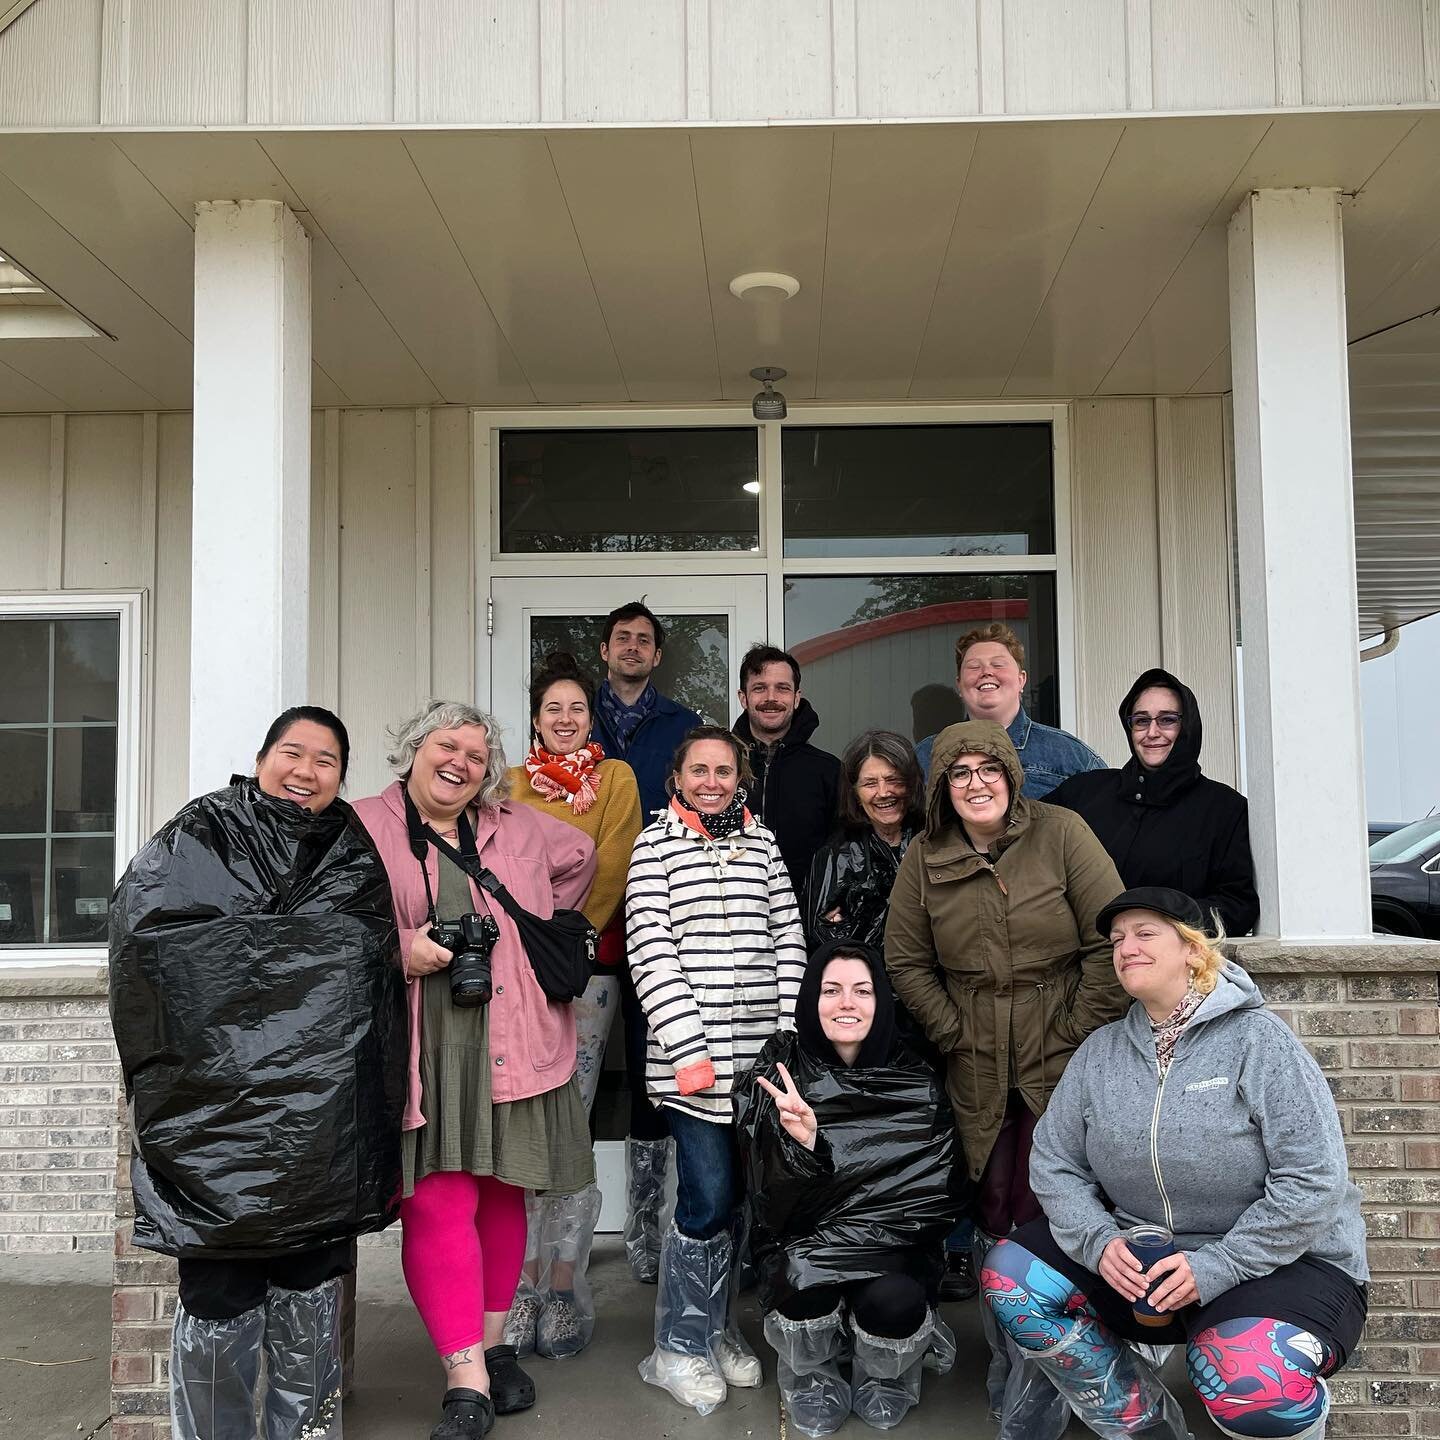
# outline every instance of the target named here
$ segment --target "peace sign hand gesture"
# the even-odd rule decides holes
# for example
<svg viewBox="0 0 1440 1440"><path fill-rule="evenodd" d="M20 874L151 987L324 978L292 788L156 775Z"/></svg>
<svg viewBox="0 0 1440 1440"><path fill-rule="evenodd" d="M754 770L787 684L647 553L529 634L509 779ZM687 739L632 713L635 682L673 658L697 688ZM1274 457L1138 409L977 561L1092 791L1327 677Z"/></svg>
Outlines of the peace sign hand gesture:
<svg viewBox="0 0 1440 1440"><path fill-rule="evenodd" d="M774 1098L780 1122L788 1135L808 1150L814 1151L818 1132L818 1123L813 1110L801 1095L785 1065L777 1062L777 1070L783 1087L783 1091L762 1076L755 1077L758 1084Z"/></svg>

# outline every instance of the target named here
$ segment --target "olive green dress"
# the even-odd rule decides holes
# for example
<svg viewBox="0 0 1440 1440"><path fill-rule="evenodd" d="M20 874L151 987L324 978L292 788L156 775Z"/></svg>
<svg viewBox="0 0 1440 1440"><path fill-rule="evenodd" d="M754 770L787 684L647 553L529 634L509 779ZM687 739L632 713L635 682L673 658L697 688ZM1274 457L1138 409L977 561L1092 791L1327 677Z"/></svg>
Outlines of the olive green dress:
<svg viewBox="0 0 1440 1440"><path fill-rule="evenodd" d="M402 1150L404 1196L411 1196L418 1181L434 1171L492 1175L506 1183L537 1191L576 1193L594 1180L594 1169L588 1121L576 1075L558 1088L530 1098L492 1104L488 1039L489 1006L462 1009L451 1002L448 969L421 976L420 1074L422 1111L428 1123L405 1134ZM468 880L456 865L441 857L436 908L442 919L451 920L472 910Z"/></svg>

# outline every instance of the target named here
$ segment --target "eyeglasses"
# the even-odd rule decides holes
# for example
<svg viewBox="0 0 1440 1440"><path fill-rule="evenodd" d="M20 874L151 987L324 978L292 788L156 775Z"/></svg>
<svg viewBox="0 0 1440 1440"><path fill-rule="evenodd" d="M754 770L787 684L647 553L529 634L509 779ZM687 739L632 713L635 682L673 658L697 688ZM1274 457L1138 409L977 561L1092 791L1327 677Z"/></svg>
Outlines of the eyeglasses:
<svg viewBox="0 0 1440 1440"><path fill-rule="evenodd" d="M948 782L959 789L968 786L973 776L978 775L982 783L992 784L1003 778L1006 773L1005 768L1001 763L994 761L987 761L974 768L964 765L954 765L946 771Z"/></svg>
<svg viewBox="0 0 1440 1440"><path fill-rule="evenodd" d="M1162 732L1171 732L1178 731L1182 722L1182 716L1175 712L1161 712L1153 717L1145 712L1135 712L1127 717L1128 726L1133 733L1142 734L1154 725Z"/></svg>

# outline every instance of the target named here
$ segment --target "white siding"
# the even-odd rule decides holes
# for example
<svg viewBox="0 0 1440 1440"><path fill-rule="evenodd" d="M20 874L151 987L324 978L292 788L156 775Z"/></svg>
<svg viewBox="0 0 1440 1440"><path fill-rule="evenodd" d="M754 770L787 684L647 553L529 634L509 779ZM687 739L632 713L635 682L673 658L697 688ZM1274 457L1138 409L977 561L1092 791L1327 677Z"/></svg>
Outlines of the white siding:
<svg viewBox="0 0 1440 1440"><path fill-rule="evenodd" d="M384 782L384 729L430 696L475 697L477 664L489 664L486 638L476 634L470 412L461 408L317 410L313 421L311 695L343 714L354 740L350 795L370 794ZM1078 403L1072 409L1072 492L1078 730L1113 761L1124 755L1114 707L1140 668L1165 663L1193 686L1207 718L1206 770L1224 781L1234 774L1234 706L1223 411L1220 399L1139 399ZM0 573L12 589L142 589L149 593L145 686L147 834L187 798L191 421L187 413L0 417L0 504L13 523L0 528ZM243 769L251 757L239 754L226 762Z"/></svg>
<svg viewBox="0 0 1440 1440"><path fill-rule="evenodd" d="M304 125L594 123L1141 113L1155 111L1412 104L1440 98L1440 9L1430 0L783 0L367 0L43 0L0 35L0 123L39 128L106 125Z"/></svg>
<svg viewBox="0 0 1440 1440"><path fill-rule="evenodd" d="M1236 759L1233 631L1223 401L1213 398L1169 400L1133 399L1076 403L1072 408L1072 537L1075 583L1075 656L1079 734L1115 765L1129 753L1115 711L1131 682L1147 667L1163 664L1194 690L1205 720L1204 769L1215 779L1234 784Z"/></svg>

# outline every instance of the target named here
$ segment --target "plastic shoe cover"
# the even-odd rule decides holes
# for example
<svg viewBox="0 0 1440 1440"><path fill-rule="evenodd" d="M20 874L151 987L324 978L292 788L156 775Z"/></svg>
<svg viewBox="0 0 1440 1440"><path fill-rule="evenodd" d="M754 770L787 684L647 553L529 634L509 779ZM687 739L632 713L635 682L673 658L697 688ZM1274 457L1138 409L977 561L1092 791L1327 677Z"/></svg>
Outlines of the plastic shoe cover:
<svg viewBox="0 0 1440 1440"><path fill-rule="evenodd" d="M763 1369L761 1363L735 1325L731 1325L718 1336L712 1349L719 1369L727 1384L740 1388L759 1388L763 1383Z"/></svg>
<svg viewBox="0 0 1440 1440"><path fill-rule="evenodd" d="M1065 1433L1071 1420L1071 1408L1044 1370L1032 1363L1027 1363L1025 1354L1013 1341L1009 1341L1010 1367L1003 1396L997 1440L1059 1440Z"/></svg>
<svg viewBox="0 0 1440 1440"><path fill-rule="evenodd" d="M697 1411L702 1416L709 1415L724 1402L727 1394L726 1382L707 1356L694 1356L658 1349L639 1368L643 1379L667 1391L678 1402Z"/></svg>
<svg viewBox="0 0 1440 1440"><path fill-rule="evenodd" d="M852 1317L850 1322L853 1335L852 1388L852 1410L866 1423L877 1429L891 1429L919 1402L925 1354L930 1347L933 1333L933 1318L929 1314L912 1336L897 1339L870 1335Z"/></svg>
<svg viewBox="0 0 1440 1440"><path fill-rule="evenodd" d="M512 1347L517 1357L535 1353L538 1321L543 1307L535 1288L522 1273L503 1331L503 1343Z"/></svg>
<svg viewBox="0 0 1440 1440"><path fill-rule="evenodd" d="M633 1278L642 1283L655 1283L658 1277L662 1229L661 1214L664 1202L667 1175L673 1150L673 1139L647 1141L630 1138L626 1140L627 1194L627 1212L624 1233L624 1242L627 1258Z"/></svg>
<svg viewBox="0 0 1440 1440"><path fill-rule="evenodd" d="M665 1231L661 1249L655 1323L656 1349L638 1368L643 1380L667 1390L679 1401L706 1415L724 1401L727 1386L714 1351L728 1312L731 1236L723 1231L707 1241L685 1236L672 1223ZM699 1363L688 1365L681 1363L688 1359Z"/></svg>
<svg viewBox="0 0 1440 1440"><path fill-rule="evenodd" d="M540 1355L558 1359L579 1354L591 1341L595 1326L595 1309L593 1293L588 1280L588 1268L594 1231L601 1209L601 1193L593 1183L576 1194L542 1197L539 1245L541 1267L537 1288L544 1298L535 1333L535 1349ZM573 1280L562 1290L556 1272L558 1263L573 1266Z"/></svg>
<svg viewBox="0 0 1440 1440"><path fill-rule="evenodd" d="M741 1332L735 1317L739 1312L741 1283L740 1262L749 1253L749 1208L739 1211L731 1231L731 1248L728 1280L723 1290L712 1291L712 1299L716 1307L711 1316L711 1353L726 1382L739 1388L757 1388L763 1384L763 1370L760 1362Z"/></svg>
<svg viewBox="0 0 1440 1440"><path fill-rule="evenodd" d="M265 1302L264 1345L266 1360L266 1387L264 1401L264 1435L272 1440L341 1440L343 1384L339 1315L343 1280L337 1277L307 1292L270 1288Z"/></svg>
<svg viewBox="0 0 1440 1440"><path fill-rule="evenodd" d="M924 1369L943 1376L949 1373L957 1359L958 1348L953 1331L932 1306L930 1313L932 1328L931 1343L924 1356Z"/></svg>
<svg viewBox="0 0 1440 1440"><path fill-rule="evenodd" d="M1158 1372L1163 1369L1170 1355L1177 1347L1172 1345L1158 1345L1134 1341L1130 1341L1131 1346L1148 1361L1153 1368Z"/></svg>
<svg viewBox="0 0 1440 1440"><path fill-rule="evenodd" d="M1190 1440L1180 1404L1161 1382L1149 1361L1133 1347L1116 1341L1109 1349L1104 1373L1095 1375L1095 1362L1108 1352L1096 1349L1095 1336L1078 1328L1052 1348L1026 1354L1027 1366L1036 1366L1046 1373L1079 1419L1102 1440L1130 1440L1130 1436L1151 1440ZM1068 1352L1077 1347L1086 1358L1084 1372L1077 1371Z"/></svg>
<svg viewBox="0 0 1440 1440"><path fill-rule="evenodd" d="M822 1437L834 1433L844 1423L851 1410L851 1386L841 1373L840 1363L845 1341L843 1308L839 1304L831 1314L816 1319L792 1320L775 1311L765 1315L764 1335L776 1352L779 1390L792 1428L809 1437Z"/></svg>
<svg viewBox="0 0 1440 1440"><path fill-rule="evenodd" d="M213 1321L194 1317L177 1304L172 1335L170 1370L172 1434L175 1440L255 1440L255 1393L265 1325L265 1310L258 1307L231 1320Z"/></svg>
<svg viewBox="0 0 1440 1440"><path fill-rule="evenodd" d="M978 1296L982 1332L990 1352L986 1378L986 1386L990 1419L997 1424L1002 1418L1006 1388L1011 1368L1011 1350L997 1320L986 1301L982 1290ZM973 1231L971 1241L972 1265L974 1273L978 1276L982 1273L984 1259L998 1239L976 1226Z"/></svg>

